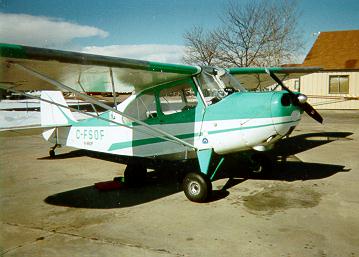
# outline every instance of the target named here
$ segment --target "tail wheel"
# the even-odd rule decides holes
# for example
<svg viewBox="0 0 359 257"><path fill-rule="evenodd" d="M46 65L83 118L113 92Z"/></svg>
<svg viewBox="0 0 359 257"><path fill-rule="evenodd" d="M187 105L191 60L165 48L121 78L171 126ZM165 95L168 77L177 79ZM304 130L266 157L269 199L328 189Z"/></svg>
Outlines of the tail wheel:
<svg viewBox="0 0 359 257"><path fill-rule="evenodd" d="M50 158L54 158L55 156L55 150L57 147L61 147L62 146L56 143L53 147L50 148L49 153Z"/></svg>
<svg viewBox="0 0 359 257"><path fill-rule="evenodd" d="M270 158L267 155L258 153L257 154L253 154L250 161L251 162L250 169L250 173L252 177L259 178L264 178L269 175L272 171L272 162Z"/></svg>
<svg viewBox="0 0 359 257"><path fill-rule="evenodd" d="M55 152L52 148L50 151L49 149L49 154L50 158L54 158L55 156Z"/></svg>
<svg viewBox="0 0 359 257"><path fill-rule="evenodd" d="M128 164L124 172L124 176L125 182L128 186L141 186L144 184L145 184L147 176L147 171L146 167L140 164Z"/></svg>
<svg viewBox="0 0 359 257"><path fill-rule="evenodd" d="M185 177L183 181L183 189L186 196L190 201L197 202L204 202L210 197L212 190L212 185L208 178L201 174L197 173L188 173Z"/></svg>

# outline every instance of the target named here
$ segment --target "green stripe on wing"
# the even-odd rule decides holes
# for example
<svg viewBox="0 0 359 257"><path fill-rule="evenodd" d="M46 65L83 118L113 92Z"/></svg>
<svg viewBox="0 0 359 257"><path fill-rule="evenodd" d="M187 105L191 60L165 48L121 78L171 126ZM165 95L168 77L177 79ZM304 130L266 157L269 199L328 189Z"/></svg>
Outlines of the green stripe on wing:
<svg viewBox="0 0 359 257"><path fill-rule="evenodd" d="M227 69L229 73L235 76L241 83L244 87L250 90L255 90L259 88L264 88L270 86L277 84L270 76L267 72L268 71L275 73L281 80L286 80L298 78L304 75L319 71L322 68L316 67L267 67L269 68L261 67L236 67Z"/></svg>
<svg viewBox="0 0 359 257"><path fill-rule="evenodd" d="M267 67L269 68L261 67L236 67L234 68L229 68L228 70L230 74L262 74L267 73L267 70L274 73L282 73L286 74L295 73L305 73L307 74L319 71L322 68L318 67Z"/></svg>

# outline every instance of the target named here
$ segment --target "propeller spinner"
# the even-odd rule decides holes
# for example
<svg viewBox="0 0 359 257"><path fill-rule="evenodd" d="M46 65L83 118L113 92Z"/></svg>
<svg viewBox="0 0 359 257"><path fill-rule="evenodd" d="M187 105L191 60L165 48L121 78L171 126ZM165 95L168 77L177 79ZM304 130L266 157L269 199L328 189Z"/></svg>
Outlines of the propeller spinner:
<svg viewBox="0 0 359 257"><path fill-rule="evenodd" d="M320 123L323 123L323 119L321 115L307 102L307 96L306 96L303 94L295 95L289 88L285 86L281 80L272 72L268 70L267 71L267 72L281 87L289 93L292 98L294 103L295 103L299 106L311 117L315 120Z"/></svg>

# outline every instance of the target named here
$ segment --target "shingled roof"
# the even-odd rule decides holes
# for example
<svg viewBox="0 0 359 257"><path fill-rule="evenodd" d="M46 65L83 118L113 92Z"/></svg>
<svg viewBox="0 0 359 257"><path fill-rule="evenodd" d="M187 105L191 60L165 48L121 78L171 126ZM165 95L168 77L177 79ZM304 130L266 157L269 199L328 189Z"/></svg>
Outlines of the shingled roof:
<svg viewBox="0 0 359 257"><path fill-rule="evenodd" d="M318 37L305 59L302 66L319 66L326 70L348 70L359 69L359 30L350 30L346 31L321 32Z"/></svg>

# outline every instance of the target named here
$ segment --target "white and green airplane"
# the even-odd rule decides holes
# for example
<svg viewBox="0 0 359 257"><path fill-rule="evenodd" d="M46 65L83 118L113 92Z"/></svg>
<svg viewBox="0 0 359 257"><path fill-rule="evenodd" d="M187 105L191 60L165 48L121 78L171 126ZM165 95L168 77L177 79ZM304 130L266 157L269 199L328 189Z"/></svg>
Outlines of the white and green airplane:
<svg viewBox="0 0 359 257"><path fill-rule="evenodd" d="M99 152L124 156L174 160L198 159L199 168L187 173L183 181L183 189L188 199L197 202L202 202L208 199L212 190L212 181L227 154L253 149L260 152L270 149L276 141L290 134L298 124L304 111L320 123L323 119L308 103L305 95L292 92L282 83L283 79L293 78L320 70L314 67L298 68L281 67L261 68L231 68L203 67L161 63L95 55L8 44L0 44L0 87L15 92L24 92L30 90L41 90L41 125L43 129L43 137L56 145L50 151L51 156L55 155L54 149L58 146L67 146ZM68 107L61 91L73 93L76 97L92 104L95 112L87 113L91 118L77 121L72 114L73 108ZM125 91L133 91L132 95L118 105L114 98L114 108L86 93L91 92L109 92L113 94ZM145 179L147 169L139 161L128 165L125 171L125 181L129 182ZM256 154L253 158L253 170L259 173L264 171L266 160ZM253 92L253 89L273 85L282 86L282 91ZM95 105L107 110L100 115L96 110Z"/></svg>

